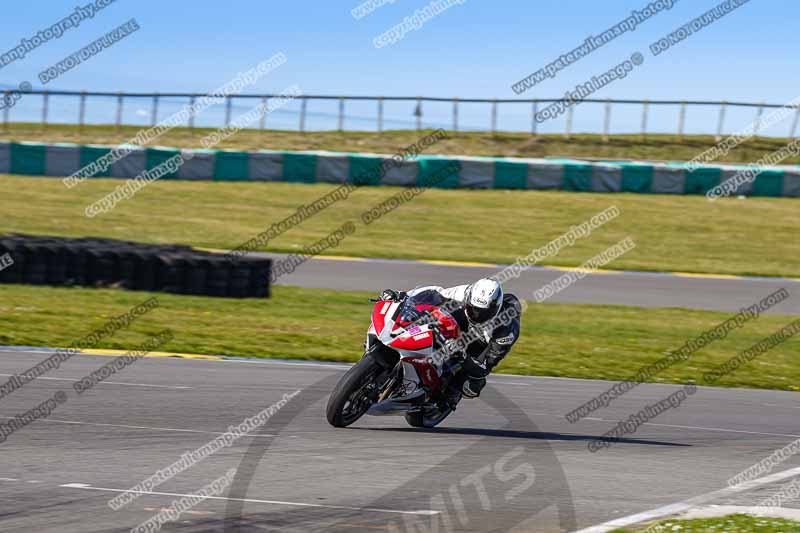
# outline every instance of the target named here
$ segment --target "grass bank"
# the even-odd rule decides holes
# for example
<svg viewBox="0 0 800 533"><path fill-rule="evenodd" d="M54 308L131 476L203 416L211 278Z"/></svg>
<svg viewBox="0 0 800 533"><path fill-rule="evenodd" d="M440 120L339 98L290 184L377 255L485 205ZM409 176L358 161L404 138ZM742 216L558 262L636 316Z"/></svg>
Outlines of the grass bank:
<svg viewBox="0 0 800 533"><path fill-rule="evenodd" d="M734 533L788 533L800 531L800 522L777 518L757 517L741 514L709 519L681 520L671 519L660 522L645 529L649 533L671 533L675 532L686 533L707 533L711 532ZM636 530L622 529L616 530L611 533L629 533L633 531L645 531L644 527Z"/></svg>
<svg viewBox="0 0 800 533"><path fill-rule="evenodd" d="M360 214L403 189L388 187L363 187L262 246L263 251L294 252L324 237L347 220L357 221L357 231L326 253L334 255L511 263L614 204L621 210L621 215L542 264L575 267L629 235L637 247L609 264L606 268L800 277L800 210L796 199L769 198L725 199L712 202L700 196L574 193L557 191L455 190L430 189L369 225L360 222ZM318 184L157 181L138 192L134 198L120 202L111 212L90 219L83 215L85 207L113 191L122 181L111 179L92 179L68 190L59 179L1 175L0 180L0 231L71 236L100 236L159 243L182 243L221 249L236 247L335 188L331 185Z"/></svg>
<svg viewBox="0 0 800 533"><path fill-rule="evenodd" d="M160 306L135 321L131 326L102 341L98 347L130 350L165 328L173 330L174 339L159 350L177 352L275 358L312 359L355 362L361 355L372 304L366 300L374 294L276 286L272 298L240 300L157 294ZM521 338L499 369L500 373L620 380L631 377L641 367L655 361L697 335L729 317L726 313L676 309L649 309L620 306L556 304L532 304L523 316ZM151 294L118 290L100 290L0 284L0 345L66 346L148 298ZM653 379L662 383L701 382L701 375L792 321L796 317L764 315L721 340L711 343L683 363L670 367ZM795 359L800 347L800 337L778 346L719 381L720 386L799 390L800 368Z"/></svg>
<svg viewBox="0 0 800 533"><path fill-rule="evenodd" d="M568 138L560 134L541 135L534 137L526 133L448 132L448 138L428 149L425 153L440 154L517 157L572 157L687 161L716 144L713 135L687 135L682 137L667 134L639 135L611 135L606 143L600 134L576 134ZM413 143L430 131L400 130L382 132L319 131L302 133L293 131L244 129L221 143L218 148L245 150L269 149L278 150L319 150L384 153L392 154ZM81 132L77 125L49 125L44 130L40 124L26 123L10 123L7 131L0 132L0 139L41 142L62 142L96 144L118 144L130 140L143 127L133 126L86 125ZM757 137L742 144L725 157L726 162L749 163L786 145L790 138ZM215 130L211 128L175 128L160 137L155 143L162 146L199 148L202 137ZM785 163L800 163L800 158L792 158Z"/></svg>

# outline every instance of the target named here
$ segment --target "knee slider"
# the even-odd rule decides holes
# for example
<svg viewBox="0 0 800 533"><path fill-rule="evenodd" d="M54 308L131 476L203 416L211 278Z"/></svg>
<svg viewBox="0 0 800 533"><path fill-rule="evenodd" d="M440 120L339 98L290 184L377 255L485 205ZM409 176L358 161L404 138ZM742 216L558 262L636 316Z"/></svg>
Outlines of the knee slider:
<svg viewBox="0 0 800 533"><path fill-rule="evenodd" d="M462 393L465 397L470 398L474 398L478 397L481 391L486 385L486 379L482 377L480 378L473 378L466 380L462 386Z"/></svg>

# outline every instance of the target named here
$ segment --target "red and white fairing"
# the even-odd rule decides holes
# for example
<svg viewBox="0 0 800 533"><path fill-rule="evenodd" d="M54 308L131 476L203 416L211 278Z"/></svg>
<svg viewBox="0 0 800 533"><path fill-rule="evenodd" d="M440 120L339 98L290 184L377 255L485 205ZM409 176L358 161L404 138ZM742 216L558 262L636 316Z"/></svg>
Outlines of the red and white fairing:
<svg viewBox="0 0 800 533"><path fill-rule="evenodd" d="M430 391L435 390L440 384L441 367L434 366L431 357L434 353L435 347L433 328L437 328L442 337L446 339L457 338L460 332L457 323L448 313L433 305L422 303L415 304L416 311L427 313L437 321L430 324L418 324L404 321L398 317L398 308L404 303L387 300L377 302L373 309L371 324L367 335L375 335L382 344L395 350L400 354L403 371L405 398L409 399L424 391L423 385Z"/></svg>

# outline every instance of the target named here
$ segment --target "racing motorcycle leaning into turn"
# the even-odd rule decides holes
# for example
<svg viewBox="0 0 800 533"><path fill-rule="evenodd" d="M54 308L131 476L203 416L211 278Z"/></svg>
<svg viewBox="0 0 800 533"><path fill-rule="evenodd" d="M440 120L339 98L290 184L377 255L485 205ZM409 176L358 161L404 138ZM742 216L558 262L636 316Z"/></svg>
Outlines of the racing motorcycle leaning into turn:
<svg viewBox="0 0 800 533"><path fill-rule="evenodd" d="M448 385L461 369L464 359L463 355L448 348L448 341L458 339L460 327L444 306L444 299L434 291L425 291L414 295L407 295L401 300L375 300L363 356L338 382L328 401L326 415L330 424L336 427L347 427L364 415L403 415L410 426L431 428L443 421L453 410L455 405L449 403L446 394Z"/></svg>

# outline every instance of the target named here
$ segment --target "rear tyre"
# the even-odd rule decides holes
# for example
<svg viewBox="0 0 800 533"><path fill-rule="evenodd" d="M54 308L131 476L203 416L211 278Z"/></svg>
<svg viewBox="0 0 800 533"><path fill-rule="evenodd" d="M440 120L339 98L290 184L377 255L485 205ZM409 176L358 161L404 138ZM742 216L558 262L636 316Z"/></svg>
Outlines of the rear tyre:
<svg viewBox="0 0 800 533"><path fill-rule="evenodd" d="M452 413L452 409L448 407L443 410L437 407L423 410L406 413L405 418L408 424L414 427L423 428L432 428L436 426Z"/></svg>
<svg viewBox="0 0 800 533"><path fill-rule="evenodd" d="M375 381L384 370L382 366L370 356L368 355L364 357L349 370L345 374L338 382L329 399L326 410L327 421L334 427L346 427L353 423L365 414L374 401L371 396L372 390L370 385L375 386Z"/></svg>

